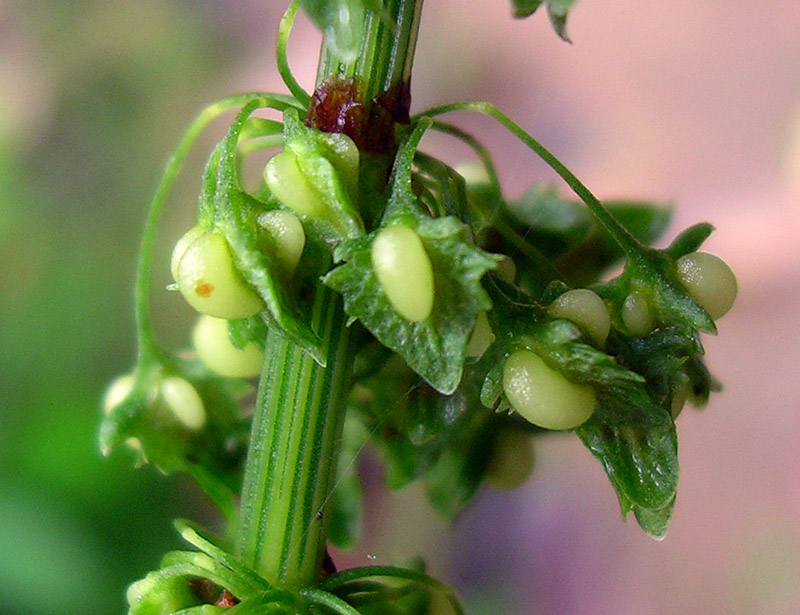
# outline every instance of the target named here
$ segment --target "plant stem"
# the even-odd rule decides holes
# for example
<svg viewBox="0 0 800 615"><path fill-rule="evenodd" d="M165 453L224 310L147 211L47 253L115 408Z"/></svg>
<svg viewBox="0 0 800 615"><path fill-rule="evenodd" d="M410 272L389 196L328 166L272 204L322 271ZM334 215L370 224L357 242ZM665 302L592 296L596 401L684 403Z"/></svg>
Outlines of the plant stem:
<svg viewBox="0 0 800 615"><path fill-rule="evenodd" d="M271 583L283 587L299 588L313 583L317 578L326 546L327 520L324 510L332 489L352 358L350 354L350 331L345 325L341 299L331 291L319 287L313 310L312 325L323 340L328 368L322 368L306 353L296 345L274 332L268 334L261 380L254 418L242 496L238 554L243 563L254 568Z"/></svg>
<svg viewBox="0 0 800 615"><path fill-rule="evenodd" d="M385 0L382 14L368 11L366 15L360 52L351 62L343 62L329 51L328 47L324 43L319 64L317 80L318 85L332 78L342 81L352 78L359 78L363 83L363 101L368 101L410 80L423 0Z"/></svg>
<svg viewBox="0 0 800 615"><path fill-rule="evenodd" d="M325 510L333 489L354 351L350 331L346 326L341 297L320 284L316 285L311 324L322 341L328 367L323 368L296 345L274 332L268 333L244 479L236 553L242 563L251 567L274 586L296 590L314 585L319 578L327 542L327 517ZM408 86L422 0L385 0L381 15L367 11L363 41L358 57L351 63L340 63L323 45L313 106L324 84L358 83L348 93L352 97L333 96L326 100L327 111L337 117L356 102L369 114L372 103L390 114L389 123L408 119ZM336 132L347 132L335 124L315 127ZM368 121L361 128L368 132L373 125ZM379 99L390 92L392 100ZM395 113L398 102L401 107L399 116Z"/></svg>
<svg viewBox="0 0 800 615"><path fill-rule="evenodd" d="M423 0L384 0L381 12L367 11L361 32L359 53L352 59L344 60L334 54L324 40L318 69L317 86L310 102L306 124L327 132L340 132L350 136L362 152L391 154L396 150L394 124L409 122L410 80Z"/></svg>

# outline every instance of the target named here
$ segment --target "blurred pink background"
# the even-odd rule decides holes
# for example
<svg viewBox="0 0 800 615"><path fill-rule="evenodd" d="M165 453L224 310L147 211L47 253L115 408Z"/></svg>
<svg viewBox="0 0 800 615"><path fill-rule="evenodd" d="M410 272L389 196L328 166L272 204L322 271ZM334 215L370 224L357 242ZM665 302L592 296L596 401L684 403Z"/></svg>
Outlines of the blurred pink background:
<svg viewBox="0 0 800 615"><path fill-rule="evenodd" d="M567 24L572 46L557 39L544 14L513 22L505 0L427 0L412 87L415 109L462 99L490 99L550 148L600 197L656 198L676 203L674 232L695 222L711 221L717 228L705 248L724 257L738 274L740 291L736 307L719 323L720 337L705 339L709 366L726 387L703 412L685 412L678 421L682 482L670 532L662 543L647 538L632 520L622 523L614 494L600 467L574 436L545 438L538 447L535 473L524 488L508 495L486 489L450 529L432 515L415 489L369 503L369 530L362 550L340 559L351 564L386 563L417 554L426 556L434 573L454 581L472 613L537 615L795 614L800 603L800 249L800 11L797 0L664 2L582 0ZM209 83L207 97L184 109L185 122L161 126L153 145L153 158L162 160L190 116L206 102L238 90L283 89L273 63L274 34L284 1L206 3L202 17L237 34L237 68ZM0 64L4 111L0 116L0 137L33 130L57 81L36 61L32 42L8 28L2 49L14 51L13 61ZM510 196L530 183L555 177L491 121L465 116L456 118L491 144ZM290 59L300 82L311 87L317 56L317 33L301 20L290 44ZM111 31L101 44L113 49L120 36ZM426 148L448 143L430 138ZM161 3L148 0L147 7L156 11Z"/></svg>

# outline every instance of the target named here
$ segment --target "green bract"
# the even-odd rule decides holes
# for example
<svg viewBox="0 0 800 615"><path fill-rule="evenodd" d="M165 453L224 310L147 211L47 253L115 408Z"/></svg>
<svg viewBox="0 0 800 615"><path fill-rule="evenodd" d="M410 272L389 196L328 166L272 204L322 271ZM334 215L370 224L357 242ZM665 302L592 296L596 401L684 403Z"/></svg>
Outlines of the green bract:
<svg viewBox="0 0 800 615"><path fill-rule="evenodd" d="M244 281L235 267L228 244L221 234L211 230L200 232L194 227L176 244L172 260L174 277L180 291L189 304L199 312L220 318L235 319L248 317L260 311L263 307L263 301Z"/></svg>
<svg viewBox="0 0 800 615"><path fill-rule="evenodd" d="M503 371L503 390L512 408L524 418L534 424L547 429L561 430L575 428L587 421L594 411L596 404L596 392L591 386L578 384L569 380L557 371L548 366L536 353L526 350L520 350L509 356L505 363Z"/></svg>
<svg viewBox="0 0 800 615"><path fill-rule="evenodd" d="M126 374L116 378L108 387L104 396L102 405L104 413L107 416L129 396L135 383L135 378L133 374ZM125 440L125 444L130 448L139 452L142 448L141 442L138 438L130 437Z"/></svg>
<svg viewBox="0 0 800 615"><path fill-rule="evenodd" d="M404 225L394 225L380 231L372 243L371 254L372 266L378 281L390 302L400 315L414 322L421 322L430 315L434 302L434 280L431 262L419 237L413 229Z"/></svg>

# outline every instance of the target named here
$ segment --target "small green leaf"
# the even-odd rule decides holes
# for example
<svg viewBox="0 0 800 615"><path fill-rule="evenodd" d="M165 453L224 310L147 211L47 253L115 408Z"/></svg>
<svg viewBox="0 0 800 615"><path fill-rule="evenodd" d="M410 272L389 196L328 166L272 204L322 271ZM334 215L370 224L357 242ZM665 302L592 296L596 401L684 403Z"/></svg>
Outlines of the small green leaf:
<svg viewBox="0 0 800 615"><path fill-rule="evenodd" d="M534 13L545 0L512 0L512 4L514 17L521 18L527 17Z"/></svg>
<svg viewBox="0 0 800 615"><path fill-rule="evenodd" d="M454 218L431 219L420 217L416 229L433 267L434 279L434 302L431 316L420 322L415 322L401 316L390 303L373 270L370 248L377 232L345 243L335 252L335 258L345 262L322 278L325 284L343 295L347 314L353 319L357 319L383 344L403 357L411 368L442 393L452 393L460 381L467 342L476 322L478 312L490 308L491 304L480 284L480 279L486 271L496 266L495 259L469 243L466 227Z"/></svg>
<svg viewBox="0 0 800 615"><path fill-rule="evenodd" d="M248 318L232 320L228 321L228 326L229 334L232 344L237 348L242 349L250 343L254 343L264 350L266 336L268 329L267 322L261 313Z"/></svg>
<svg viewBox="0 0 800 615"><path fill-rule="evenodd" d="M551 257L560 256L587 239L594 226L590 213L582 203L561 198L555 185L551 184L535 184L528 189L519 200L510 202L507 206L516 226L527 235L532 232L534 238L530 240L536 244L537 248Z"/></svg>
<svg viewBox="0 0 800 615"><path fill-rule="evenodd" d="M512 0L512 6L514 17L521 18L527 17L535 12L542 4L546 4L551 23L558 34L563 40L569 42L565 29L568 12L576 0Z"/></svg>
<svg viewBox="0 0 800 615"><path fill-rule="evenodd" d="M669 255L676 259L690 253L695 252L714 230L714 227L708 223L700 223L692 226L680 233L672 242L666 251Z"/></svg>
<svg viewBox="0 0 800 615"><path fill-rule="evenodd" d="M677 438L673 422L667 411L655 406L640 383L617 384L611 391L601 391L598 395L598 408L592 418L575 431L593 455L600 460L612 484L620 496L621 502L628 502L634 507L649 509L662 509L675 497L678 479Z"/></svg>
<svg viewBox="0 0 800 615"><path fill-rule="evenodd" d="M658 540L662 539L666 536L668 529L670 520L674 509L675 496L665 506L655 509L651 509L634 506L633 511L640 526L648 535Z"/></svg>
<svg viewBox="0 0 800 615"><path fill-rule="evenodd" d="M519 237L552 260L556 268L573 286L578 287L593 283L612 266L624 258L625 252L606 229L596 221L590 210L580 202L561 198L553 184L533 185L520 199L502 206L507 212L503 217L517 237L506 239L506 245L489 244L489 248L515 257L520 283L534 293L554 279L552 267L542 267L540 263L517 255L524 255ZM668 206L656 203L629 201L609 201L602 203L619 223L640 242L650 244L661 236L670 222L672 211Z"/></svg>

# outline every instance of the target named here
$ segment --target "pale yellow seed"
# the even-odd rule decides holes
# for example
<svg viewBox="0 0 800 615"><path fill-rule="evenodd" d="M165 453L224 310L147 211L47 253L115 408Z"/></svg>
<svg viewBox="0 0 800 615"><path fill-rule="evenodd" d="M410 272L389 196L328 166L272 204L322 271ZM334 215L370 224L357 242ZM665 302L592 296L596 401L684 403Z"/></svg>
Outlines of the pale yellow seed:
<svg viewBox="0 0 800 615"><path fill-rule="evenodd" d="M203 402L196 390L189 382L182 378L175 376L164 378L160 385L160 394L165 406L186 428L195 431L203 427L206 420L206 414Z"/></svg>
<svg viewBox="0 0 800 615"><path fill-rule="evenodd" d="M487 315L485 311L480 311L477 316L476 323L466 347L466 357L481 357L495 339L495 336L489 323Z"/></svg>
<svg viewBox="0 0 800 615"><path fill-rule="evenodd" d="M534 462L533 448L530 436L520 429L504 429L498 433L492 457L487 470L486 479L488 484L499 490L509 490L517 488L524 483L531 473Z"/></svg>
<svg viewBox="0 0 800 615"><path fill-rule="evenodd" d="M222 318L234 319L250 317L262 309L263 303L260 297L247 285L235 267L227 242L221 234L209 231L199 235L184 249L175 267L175 279L182 294L189 304L199 312Z"/></svg>
<svg viewBox="0 0 800 615"><path fill-rule="evenodd" d="M312 186L299 168L295 154L289 150L284 150L269 160L264 171L264 179L271 193L295 213L313 218L325 217L326 207L320 196Z"/></svg>
<svg viewBox="0 0 800 615"><path fill-rule="evenodd" d="M704 308L713 319L718 319L728 312L733 305L737 294L737 281L735 275L726 262L717 256L706 252L695 252L682 257L677 261L678 275L691 297Z"/></svg>
<svg viewBox="0 0 800 615"><path fill-rule="evenodd" d="M291 278L301 257L305 244L305 233L301 222L297 216L290 212L283 210L272 210L259 215L257 221L259 225L268 234L273 254L285 278Z"/></svg>
<svg viewBox="0 0 800 615"><path fill-rule="evenodd" d="M376 277L386 295L389 302L400 315L411 321L420 322L428 318L432 310L434 298L434 281L432 265L421 239L413 229L404 225L394 225L380 231L373 242L371 249L371 262Z"/></svg>
<svg viewBox="0 0 800 615"><path fill-rule="evenodd" d="M609 333L611 321L607 307L601 298L591 290L585 289L574 289L566 292L559 296L547 309L551 317L569 320L575 323L580 329L584 331L595 344L602 347Z"/></svg>
<svg viewBox="0 0 800 615"><path fill-rule="evenodd" d="M124 401L132 391L135 381L134 374L125 374L117 378L111 383L107 389L103 399L103 410L105 415L110 415L112 411ZM131 437L125 440L125 444L130 448L134 450L141 450L142 446L139 438Z"/></svg>
<svg viewBox="0 0 800 615"><path fill-rule="evenodd" d="M644 336L650 333L653 329L655 325L655 320L649 304L646 298L639 291L634 291L625 298L621 310L621 315L623 323L628 330L634 335L639 336Z"/></svg>
<svg viewBox="0 0 800 615"><path fill-rule="evenodd" d="M132 391L135 380L133 374L125 374L115 379L107 388L103 400L103 408L104 414L109 415L111 411L124 401Z"/></svg>
<svg viewBox="0 0 800 615"><path fill-rule="evenodd" d="M503 390L513 409L529 422L547 429L560 430L575 428L584 423L593 414L596 403L596 392L591 386L575 383L567 379L559 372L551 368L534 352L526 350L520 350L509 356L505 363L503 373Z"/></svg>
<svg viewBox="0 0 800 615"><path fill-rule="evenodd" d="M170 266L173 279L177 281L178 273L178 266L180 261L191 244L195 242L206 230L199 226L195 226L179 238L174 247L172 253Z"/></svg>
<svg viewBox="0 0 800 615"><path fill-rule="evenodd" d="M194 346L200 359L211 369L222 376L238 378L250 378L259 374L263 360L263 351L253 342L248 343L241 349L234 346L230 339L228 328L228 320L203 315L198 320L193 330L192 338Z"/></svg>

